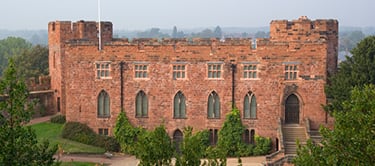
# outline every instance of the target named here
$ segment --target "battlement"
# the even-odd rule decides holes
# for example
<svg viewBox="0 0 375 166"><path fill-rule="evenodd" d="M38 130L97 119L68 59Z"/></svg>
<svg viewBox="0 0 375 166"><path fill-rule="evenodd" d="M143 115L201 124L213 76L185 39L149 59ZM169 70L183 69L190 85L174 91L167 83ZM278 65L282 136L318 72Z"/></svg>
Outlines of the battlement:
<svg viewBox="0 0 375 166"><path fill-rule="evenodd" d="M64 42L68 40L84 40L89 41L98 42L99 32L99 23L98 23L94 21L86 21L80 20L82 21L74 22L74 23L70 21L58 21L50 22L48 25L49 38L52 38L48 41L63 42ZM107 42L112 40L113 32L113 26L111 22L101 22L100 25L101 32L102 42Z"/></svg>
<svg viewBox="0 0 375 166"><path fill-rule="evenodd" d="M305 16L303 16L298 19L290 21L286 20L273 20L270 24L270 39L257 39L257 45L273 45L276 41L278 44L288 42L323 42L333 37L337 37L338 33L338 20L326 19L310 20ZM138 45L139 47L146 46L175 45L188 46L226 46L247 45L251 46L253 44L251 38L228 38L224 39L210 38L186 38L182 39L166 38L162 39L142 38L137 38L130 40L125 38L117 39L112 38L113 34L113 26L111 22L101 22L101 27L102 45L104 46L108 45L113 46L127 45L132 46ZM76 22L66 21L55 21L49 23L49 43L56 43L74 45L98 45L99 23L92 21L81 21Z"/></svg>
<svg viewBox="0 0 375 166"><path fill-rule="evenodd" d="M290 21L286 20L275 20L271 21L270 26L270 40L273 41L277 40L280 41L298 41L296 40L303 41L314 41L323 39L327 39L329 35L334 35L334 36L338 34L338 21L331 19L323 19L325 20L320 19L312 21L305 16L301 16L299 19Z"/></svg>

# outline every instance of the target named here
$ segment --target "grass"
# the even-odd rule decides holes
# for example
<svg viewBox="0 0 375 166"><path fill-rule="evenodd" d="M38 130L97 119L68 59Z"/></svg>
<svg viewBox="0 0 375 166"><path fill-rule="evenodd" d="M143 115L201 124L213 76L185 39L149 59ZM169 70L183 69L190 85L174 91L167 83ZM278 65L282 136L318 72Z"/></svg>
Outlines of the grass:
<svg viewBox="0 0 375 166"><path fill-rule="evenodd" d="M65 153L103 153L106 151L102 148L84 144L66 139L62 138L61 135L63 127L63 124L59 124L47 122L37 124L32 125L30 126L34 129L37 136L38 142L40 142L45 139L48 139L51 145L55 145L57 144L61 145L61 146Z"/></svg>

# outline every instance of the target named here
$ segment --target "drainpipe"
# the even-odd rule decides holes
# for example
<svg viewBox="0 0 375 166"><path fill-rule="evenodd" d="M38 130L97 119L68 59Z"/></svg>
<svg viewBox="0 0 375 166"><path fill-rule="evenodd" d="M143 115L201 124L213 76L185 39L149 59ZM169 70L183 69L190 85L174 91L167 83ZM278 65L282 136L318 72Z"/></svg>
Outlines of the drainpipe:
<svg viewBox="0 0 375 166"><path fill-rule="evenodd" d="M124 85L123 74L124 63L122 60L120 63L120 98L121 102L120 100L121 106L121 111L124 111L124 96L123 91L124 87L123 83Z"/></svg>
<svg viewBox="0 0 375 166"><path fill-rule="evenodd" d="M232 109L236 108L235 107L235 76L236 68L236 64L233 63L233 60L231 65L232 73Z"/></svg>

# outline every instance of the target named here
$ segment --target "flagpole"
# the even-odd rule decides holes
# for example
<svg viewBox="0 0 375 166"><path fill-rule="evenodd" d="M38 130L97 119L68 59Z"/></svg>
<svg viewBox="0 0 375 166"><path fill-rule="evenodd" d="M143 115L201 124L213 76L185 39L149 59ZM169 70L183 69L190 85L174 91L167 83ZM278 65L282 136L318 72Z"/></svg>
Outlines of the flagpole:
<svg viewBox="0 0 375 166"><path fill-rule="evenodd" d="M99 39L98 43L99 41L98 48L100 51L102 48L101 44L102 45L101 39L102 35L101 37L101 20L100 16L101 18L101 13L100 0L98 0L98 20L99 24L98 22L99 26L98 30L99 32Z"/></svg>

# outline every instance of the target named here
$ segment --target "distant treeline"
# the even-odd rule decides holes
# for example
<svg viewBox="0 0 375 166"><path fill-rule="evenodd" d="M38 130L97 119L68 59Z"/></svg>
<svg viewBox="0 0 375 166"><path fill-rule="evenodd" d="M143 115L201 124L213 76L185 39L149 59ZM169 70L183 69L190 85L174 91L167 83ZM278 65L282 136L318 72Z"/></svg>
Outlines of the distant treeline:
<svg viewBox="0 0 375 166"><path fill-rule="evenodd" d="M204 28L178 29L175 25L172 29L168 29L152 28L144 30L114 30L114 38L164 38L210 38L269 38L269 27L225 27L221 28L220 26ZM339 32L339 53L340 51L339 59L343 59L345 55L349 55L350 50L355 47L358 42L365 37L371 35L375 35L375 27L340 27ZM19 37L24 39L33 45L39 45L48 46L48 34L47 30L0 30L0 40L4 39L8 37Z"/></svg>

